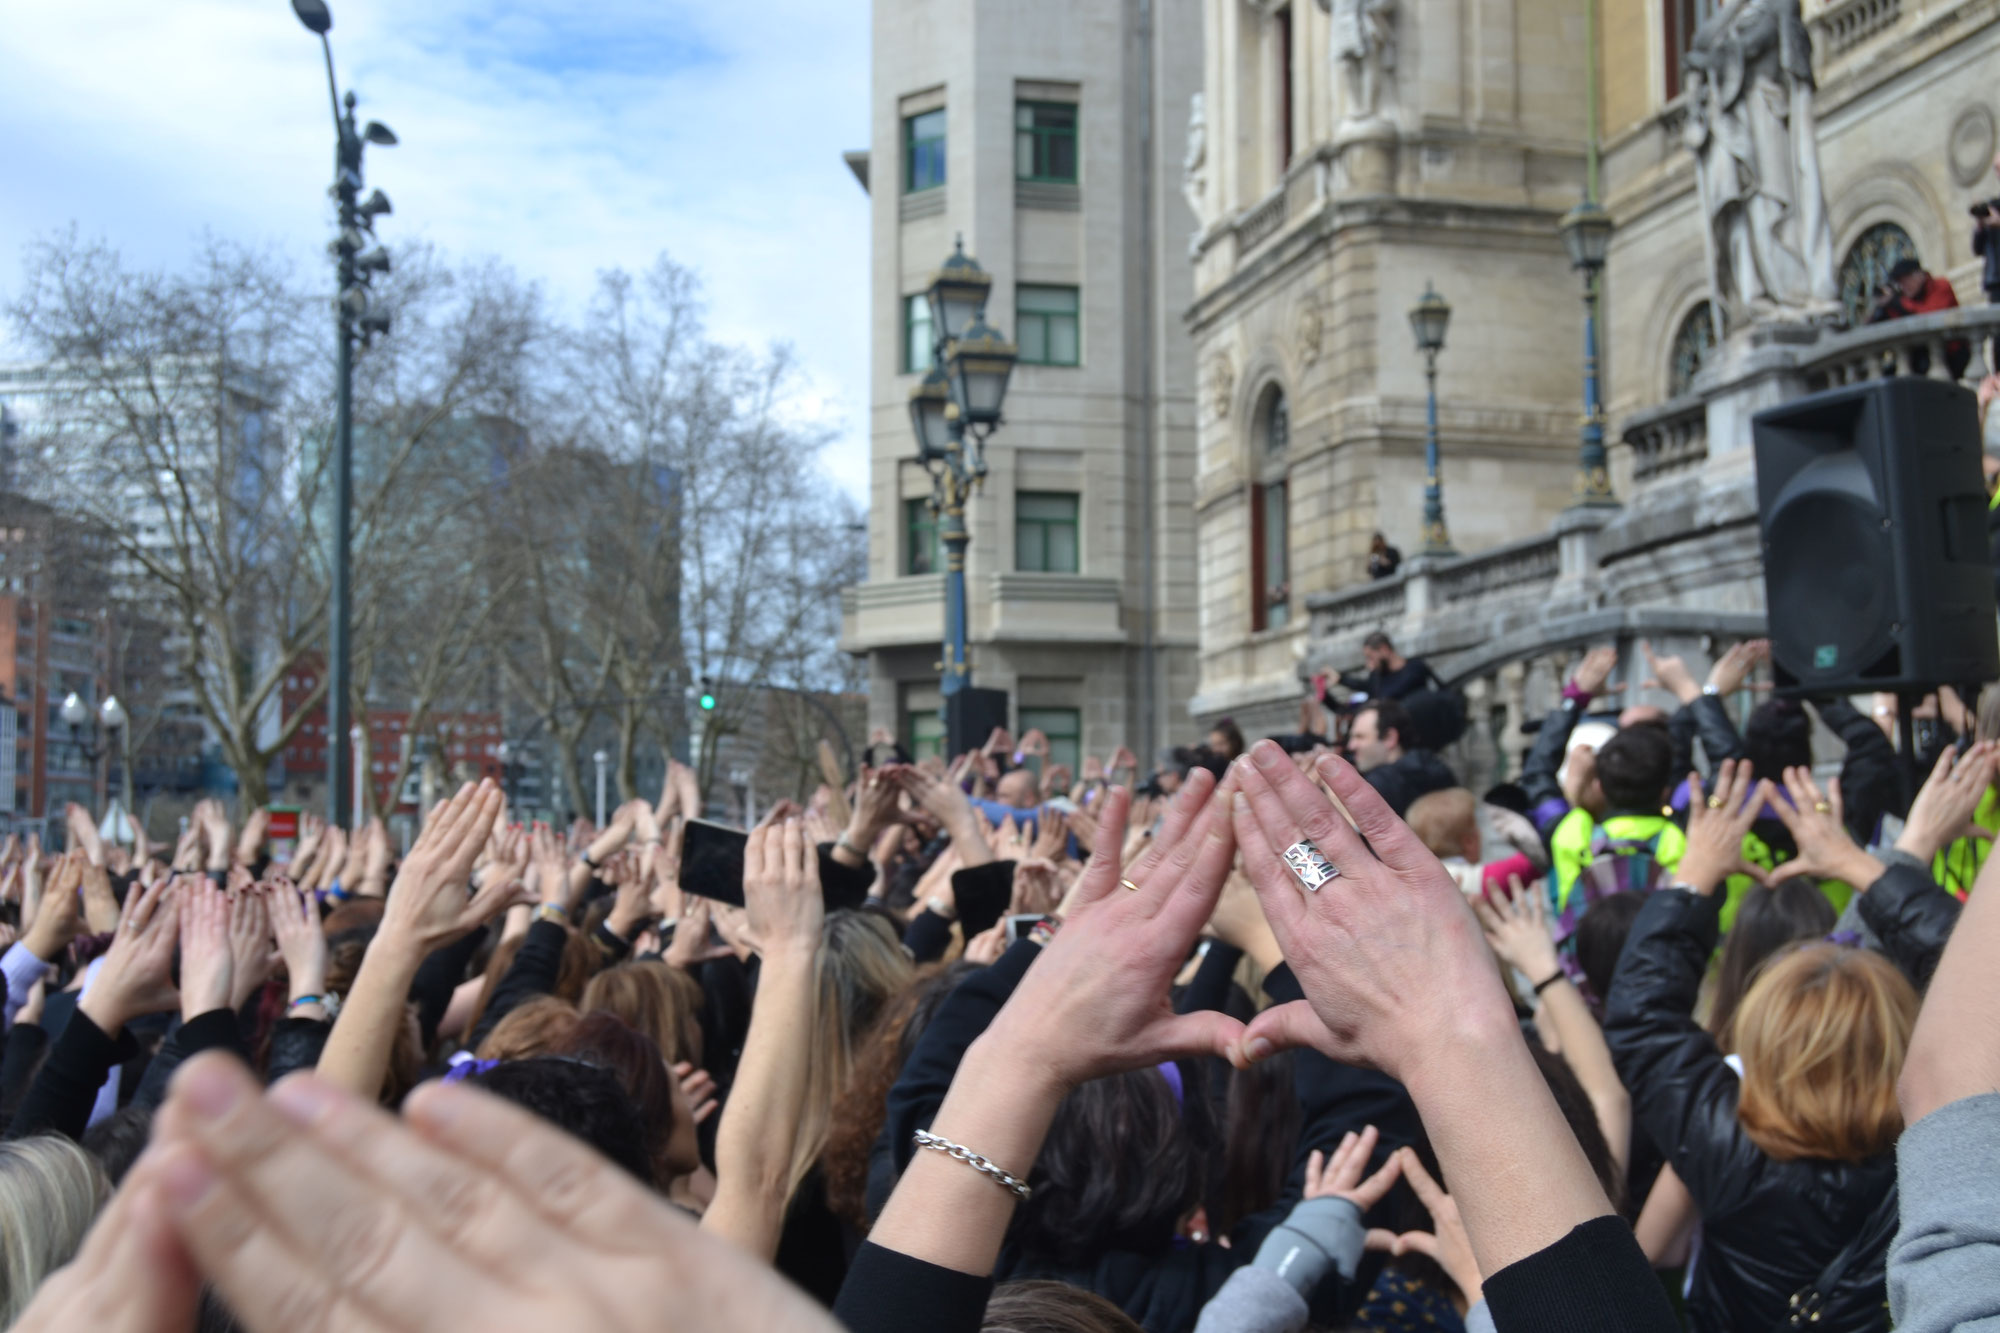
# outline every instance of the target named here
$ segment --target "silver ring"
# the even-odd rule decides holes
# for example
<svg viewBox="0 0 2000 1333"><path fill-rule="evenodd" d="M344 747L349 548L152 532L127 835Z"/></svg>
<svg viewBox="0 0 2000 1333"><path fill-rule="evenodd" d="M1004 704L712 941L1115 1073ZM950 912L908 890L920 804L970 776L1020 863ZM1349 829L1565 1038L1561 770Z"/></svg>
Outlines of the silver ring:
<svg viewBox="0 0 2000 1333"><path fill-rule="evenodd" d="M1309 841L1300 841L1285 849L1283 858L1287 866L1308 891L1316 892L1327 883L1340 876L1340 870L1334 865Z"/></svg>

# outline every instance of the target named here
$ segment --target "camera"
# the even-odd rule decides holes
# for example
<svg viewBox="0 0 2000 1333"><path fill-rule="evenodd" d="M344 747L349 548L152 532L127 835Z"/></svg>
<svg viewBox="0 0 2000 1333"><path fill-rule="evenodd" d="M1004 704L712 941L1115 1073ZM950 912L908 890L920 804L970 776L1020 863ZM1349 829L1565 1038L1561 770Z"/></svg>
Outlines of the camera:
<svg viewBox="0 0 2000 1333"><path fill-rule="evenodd" d="M1992 223L1995 214L2000 214L2000 198L1972 203L1969 209L1971 216L1982 223Z"/></svg>

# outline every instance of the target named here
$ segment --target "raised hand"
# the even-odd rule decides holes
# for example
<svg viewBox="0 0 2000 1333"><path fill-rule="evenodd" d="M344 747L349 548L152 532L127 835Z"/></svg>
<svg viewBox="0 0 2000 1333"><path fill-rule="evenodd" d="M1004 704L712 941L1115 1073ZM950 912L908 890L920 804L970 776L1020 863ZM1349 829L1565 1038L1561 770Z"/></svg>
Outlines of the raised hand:
<svg viewBox="0 0 2000 1333"><path fill-rule="evenodd" d="M569 910L571 898L568 851L563 841L546 823L537 822L531 836L531 852L536 894L541 902Z"/></svg>
<svg viewBox="0 0 2000 1333"><path fill-rule="evenodd" d="M86 852L79 850L69 853L67 857L81 893L86 923L93 934L103 934L115 929L120 917L120 909L105 866L88 861Z"/></svg>
<svg viewBox="0 0 2000 1333"><path fill-rule="evenodd" d="M1061 886L1055 864L1047 859L1033 858L1016 862L1009 913L1044 915L1054 912L1061 898Z"/></svg>
<svg viewBox="0 0 2000 1333"><path fill-rule="evenodd" d="M1727 695L1742 689L1746 679L1759 663L1766 661L1770 658L1770 644L1768 639L1743 640L1731 646L1716 662L1710 671L1708 683L1718 694Z"/></svg>
<svg viewBox="0 0 2000 1333"><path fill-rule="evenodd" d="M70 802L65 805L65 820L72 850L81 850L87 857L92 866L102 868L105 864L105 852L95 822L89 812L80 803Z"/></svg>
<svg viewBox="0 0 2000 1333"><path fill-rule="evenodd" d="M743 883L747 925L760 953L810 954L817 950L825 914L815 847L806 839L800 821L789 817L780 821L767 820L751 831L745 851Z"/></svg>
<svg viewBox="0 0 2000 1333"><path fill-rule="evenodd" d="M728 943L714 943L711 939L712 920L710 900L690 895L685 900L685 911L676 923L673 937L669 942L662 959L669 965L689 972L703 962L728 956L732 951Z"/></svg>
<svg viewBox="0 0 2000 1333"><path fill-rule="evenodd" d="M237 863L247 867L255 866L268 834L270 816L267 808L259 806L250 813L237 839L234 854Z"/></svg>
<svg viewBox="0 0 2000 1333"><path fill-rule="evenodd" d="M1382 1200L1402 1173L1403 1159L1401 1152L1390 1154L1382 1167L1364 1179L1364 1173L1379 1141L1379 1132L1375 1126L1367 1125L1358 1133L1350 1131L1344 1135L1331 1157L1315 1149L1308 1159L1303 1198L1338 1197L1352 1202L1361 1213L1366 1213Z"/></svg>
<svg viewBox="0 0 2000 1333"><path fill-rule="evenodd" d="M1594 697L1621 688L1609 682L1618 662L1618 653L1616 647L1607 645L1590 649L1572 674L1572 682L1579 691Z"/></svg>
<svg viewBox="0 0 2000 1333"><path fill-rule="evenodd" d="M211 1011L237 1007L232 1001L234 961L231 934L231 905L226 894L204 878L190 877L182 880L179 936L181 1010L184 1023Z"/></svg>
<svg viewBox="0 0 2000 1333"><path fill-rule="evenodd" d="M99 974L78 1005L106 1035L115 1036L131 1018L175 1009L179 998L170 976L179 932L179 901L175 880L168 879L151 888L129 894L118 928Z"/></svg>
<svg viewBox="0 0 2000 1333"><path fill-rule="evenodd" d="M980 966L989 966L998 961L1007 948L1006 932L1007 924L1004 918L966 943L962 956L965 962Z"/></svg>
<svg viewBox="0 0 2000 1333"><path fill-rule="evenodd" d="M2000 754L2000 745L1989 741L1974 744L1962 755L1948 746L1919 792L1895 846L1927 864L1938 852L1963 836L1992 841L1992 832L1973 821L1973 815L1994 781L1996 756Z"/></svg>
<svg viewBox="0 0 2000 1333"><path fill-rule="evenodd" d="M249 1333L286 1333L311 1309L327 1333L374 1333L461 1326L502 1330L585 1326L608 1333L654 1333L670 1308L673 1326L694 1333L833 1333L832 1320L762 1264L700 1232L671 1206L577 1141L533 1115L463 1084L428 1083L411 1096L401 1121L309 1075L286 1080L265 1097L239 1064L210 1052L184 1064L155 1123L155 1143L91 1237L72 1272L49 1283L17 1327L31 1333L87 1328L105 1333L159 1333L190 1326L198 1280L205 1278ZM355 1236L369 1238L370 1262L355 1263Z"/></svg>
<svg viewBox="0 0 2000 1333"><path fill-rule="evenodd" d="M1274 969L1284 958L1261 906L1255 889L1243 874L1233 869L1226 880L1209 923L1209 929L1217 939L1246 953L1267 971Z"/></svg>
<svg viewBox="0 0 2000 1333"><path fill-rule="evenodd" d="M1484 896L1474 899L1472 904L1490 946L1500 961L1537 983L1560 973L1557 951L1546 920L1545 896L1537 886L1525 886L1518 876L1509 876L1509 891L1496 902Z"/></svg>
<svg viewBox="0 0 2000 1333"><path fill-rule="evenodd" d="M1639 645L1653 676L1646 683L1647 687L1662 688L1673 694L1684 704L1690 704L1701 695L1700 686L1681 657L1656 655L1647 641L1642 640Z"/></svg>
<svg viewBox="0 0 2000 1333"><path fill-rule="evenodd" d="M229 918L229 944L233 962L230 1002L231 1009L240 1009L253 993L268 980L278 960L273 947L269 903L259 885L251 884L231 895Z"/></svg>
<svg viewBox="0 0 2000 1333"><path fill-rule="evenodd" d="M1483 1278L1456 1201L1432 1178L1413 1149L1406 1147L1399 1149L1393 1158L1432 1217L1434 1230L1406 1232L1400 1235L1380 1229L1369 1230L1366 1243L1368 1249L1400 1257L1414 1252L1434 1259L1459 1289L1462 1297L1461 1314L1483 1298Z"/></svg>
<svg viewBox="0 0 2000 1333"><path fill-rule="evenodd" d="M1768 878L1773 882L1802 875L1818 879L1836 879L1864 890L1884 873L1883 864L1858 846L1845 828L1843 803L1837 778L1823 794L1807 768L1786 768L1783 779L1791 801L1775 800L1770 804L1791 833L1797 848L1794 858L1773 868Z"/></svg>
<svg viewBox="0 0 2000 1333"><path fill-rule="evenodd" d="M299 836L294 846L289 865L292 877L303 884L306 875L311 869L314 857L321 845L326 831L326 822L321 818L308 812L302 812L299 817Z"/></svg>
<svg viewBox="0 0 2000 1333"><path fill-rule="evenodd" d="M232 860L233 850L230 824L226 811L219 800L209 798L197 803L194 813L194 823L200 827L206 868L213 871L227 870Z"/></svg>
<svg viewBox="0 0 2000 1333"><path fill-rule="evenodd" d="M679 1061L671 1066L671 1070L692 1113L691 1118L695 1124L701 1124L718 1110L717 1085L712 1075L688 1061Z"/></svg>
<svg viewBox="0 0 2000 1333"><path fill-rule="evenodd" d="M295 1002L307 996L323 997L321 1005L287 1008L288 1017L324 1018L323 998L326 993L327 946L321 920L312 895L300 891L288 880L282 878L265 883L272 936L287 970L288 1001Z"/></svg>
<svg viewBox="0 0 2000 1333"><path fill-rule="evenodd" d="M1698 774L1689 774L1689 812L1686 833L1687 846L1676 870L1678 880L1700 895L1711 895L1733 874L1747 874L1761 882L1767 879L1766 873L1743 860L1743 839L1768 803L1784 815L1784 801L1773 801L1774 789L1769 782L1753 782L1750 761L1725 760L1717 769L1714 790L1706 795Z"/></svg>
<svg viewBox="0 0 2000 1333"><path fill-rule="evenodd" d="M468 902L465 891L472 863L486 843L505 800L497 785L488 778L476 786L467 784L451 798L422 831L403 862L391 888L379 930L408 938L423 954L452 941L491 918L511 901L511 887L504 884L489 885Z"/></svg>
<svg viewBox="0 0 2000 1333"><path fill-rule="evenodd" d="M358 845L362 855L361 882L357 890L367 896L380 896L386 889L392 848L386 825L379 816L371 816L359 837Z"/></svg>
<svg viewBox="0 0 2000 1333"><path fill-rule="evenodd" d="M616 877L616 893L613 905L606 919L606 926L622 940L632 941L650 916L651 882L635 858L628 853L621 856Z"/></svg>
<svg viewBox="0 0 2000 1333"><path fill-rule="evenodd" d="M1124 772L1136 774L1138 767L1138 760L1132 751L1125 745L1120 745L1114 752L1108 764L1108 771L1113 774Z"/></svg>
<svg viewBox="0 0 2000 1333"><path fill-rule="evenodd" d="M50 877L52 882L45 892L32 883L24 890L23 917L31 922L23 941L29 951L44 962L54 963L81 930L81 902L75 886L81 875L66 876L62 862L58 862ZM65 881L69 887L60 888Z"/></svg>

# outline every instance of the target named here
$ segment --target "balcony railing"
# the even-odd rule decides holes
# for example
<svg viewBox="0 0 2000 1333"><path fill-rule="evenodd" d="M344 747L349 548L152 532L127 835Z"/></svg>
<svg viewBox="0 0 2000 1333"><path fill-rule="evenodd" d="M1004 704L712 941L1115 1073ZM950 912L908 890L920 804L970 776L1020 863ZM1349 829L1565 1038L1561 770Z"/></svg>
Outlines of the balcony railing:
<svg viewBox="0 0 2000 1333"><path fill-rule="evenodd" d="M1390 578L1309 595L1306 600L1311 618L1311 634L1315 639L1364 627L1375 629L1401 620L1407 606L1405 583L1408 575L1400 573Z"/></svg>
<svg viewBox="0 0 2000 1333"><path fill-rule="evenodd" d="M1902 0L1838 0L1807 20L1814 47L1823 62L1839 57L1877 35L1895 26L1902 15Z"/></svg>
<svg viewBox="0 0 2000 1333"><path fill-rule="evenodd" d="M1698 395L1685 395L1631 416L1624 425L1623 438L1634 454L1633 477L1636 483L1698 467L1708 454L1705 401Z"/></svg>
<svg viewBox="0 0 2000 1333"><path fill-rule="evenodd" d="M1557 578L1560 568L1560 543L1554 534L1528 538L1454 561L1430 574L1432 605L1441 607L1510 592L1522 595L1528 589L1536 596Z"/></svg>
<svg viewBox="0 0 2000 1333"><path fill-rule="evenodd" d="M1992 372L1992 339L2000 333L2000 306L1987 305L1961 308L1869 325L1821 339L1803 365L1809 388L1816 391L1889 375L1922 375L1936 379L1950 379L1950 352L1961 352L1968 360L1959 382L1976 385L1983 376Z"/></svg>

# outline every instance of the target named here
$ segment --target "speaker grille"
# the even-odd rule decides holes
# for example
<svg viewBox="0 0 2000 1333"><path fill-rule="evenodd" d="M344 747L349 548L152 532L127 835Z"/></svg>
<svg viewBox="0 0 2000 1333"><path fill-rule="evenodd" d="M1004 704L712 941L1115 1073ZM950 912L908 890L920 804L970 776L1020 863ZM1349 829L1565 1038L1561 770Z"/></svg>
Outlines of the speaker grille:
<svg viewBox="0 0 2000 1333"><path fill-rule="evenodd" d="M1770 516L1765 529L1768 617L1777 663L1802 682L1864 676L1894 645L1891 623L1897 605L1894 550L1880 509L1848 490L1795 491Z"/></svg>

